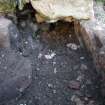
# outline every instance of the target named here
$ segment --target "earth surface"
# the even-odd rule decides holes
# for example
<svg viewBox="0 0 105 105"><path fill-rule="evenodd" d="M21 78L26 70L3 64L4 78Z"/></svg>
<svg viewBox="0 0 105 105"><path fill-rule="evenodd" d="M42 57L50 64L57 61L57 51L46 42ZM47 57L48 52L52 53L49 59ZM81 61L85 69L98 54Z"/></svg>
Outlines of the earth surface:
<svg viewBox="0 0 105 105"><path fill-rule="evenodd" d="M31 85L27 88L21 96L17 98L13 98L10 100L6 100L5 102L1 102L0 105L104 105L103 100L100 94L100 77L97 73L90 54L85 50L87 49L81 47L78 40L75 35L73 27L73 23L61 22L60 21L55 24L49 24L45 23L39 24L35 22L33 18L30 18L30 16L25 16L22 18L18 17L18 23L16 24L19 30L20 34L18 35L19 39L17 44L14 42L9 50L14 51L15 54L19 54L21 56L25 59L29 60L32 68L32 81ZM1 49L0 50L3 53L5 53L5 50ZM0 59L1 63L3 59ZM2 68L5 65L1 65ZM11 91L10 93L14 92L15 91ZM7 59L11 59L10 57ZM6 62L7 64L10 62ZM20 65L21 69L22 65Z"/></svg>

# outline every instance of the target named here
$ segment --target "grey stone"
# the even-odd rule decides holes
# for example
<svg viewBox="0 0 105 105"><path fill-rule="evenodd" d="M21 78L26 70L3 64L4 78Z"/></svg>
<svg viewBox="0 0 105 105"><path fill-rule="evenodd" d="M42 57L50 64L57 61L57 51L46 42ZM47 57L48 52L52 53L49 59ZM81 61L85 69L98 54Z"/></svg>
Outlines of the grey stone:
<svg viewBox="0 0 105 105"><path fill-rule="evenodd" d="M81 100L78 96L74 95L71 97L71 102L72 100L75 104L76 105L84 105L84 102L82 101Z"/></svg>
<svg viewBox="0 0 105 105"><path fill-rule="evenodd" d="M8 48L12 46L16 47L19 45L17 44L19 39L18 35L19 37L19 32L15 24L12 24L14 23L10 20L3 17L0 17L0 48L7 48L8 46Z"/></svg>
<svg viewBox="0 0 105 105"><path fill-rule="evenodd" d="M102 95L105 96L105 85L104 87L105 79L105 25L102 25L104 24L98 22L95 20L90 20L86 22L82 21L81 22L75 21L74 26L75 32L78 38L79 40L80 38L80 43L82 40L82 43L86 46L84 46L87 50L88 51L90 52L93 58L94 63L96 67L98 73L101 74L102 80L101 79L102 83L101 85ZM81 68L83 69L87 69L87 67L86 66L82 64ZM88 97L92 97L90 95L90 93Z"/></svg>
<svg viewBox="0 0 105 105"><path fill-rule="evenodd" d="M88 20L90 21L84 22L85 21L79 22L75 21L75 25L74 29L75 27L75 32L78 38L78 39L82 40L82 42L80 41L82 44L83 42L85 46L90 53L91 53L97 68L98 69L102 68L105 69L105 59L104 61L105 57L105 34L104 36L105 30L105 26L103 24L99 24L97 21L93 20Z"/></svg>
<svg viewBox="0 0 105 105"><path fill-rule="evenodd" d="M86 105L96 105L94 100L90 100L88 104Z"/></svg>
<svg viewBox="0 0 105 105"><path fill-rule="evenodd" d="M83 70L87 70L88 69L87 65L83 64L82 63L80 69Z"/></svg>
<svg viewBox="0 0 105 105"><path fill-rule="evenodd" d="M32 80L32 72L31 65L30 61L18 54L17 54L10 50L6 49L0 49L0 56L1 54L0 59L1 63L0 64L0 101L3 101L15 98L20 96L24 91L30 84Z"/></svg>

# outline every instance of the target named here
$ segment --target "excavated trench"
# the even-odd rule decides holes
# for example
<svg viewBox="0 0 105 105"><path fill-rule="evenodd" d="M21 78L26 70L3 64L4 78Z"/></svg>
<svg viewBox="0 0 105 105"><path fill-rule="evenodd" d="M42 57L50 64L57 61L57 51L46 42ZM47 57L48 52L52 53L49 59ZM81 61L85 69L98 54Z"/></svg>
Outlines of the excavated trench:
<svg viewBox="0 0 105 105"><path fill-rule="evenodd" d="M100 76L97 74L96 69L91 56L87 51L86 49L81 47L77 37L75 34L74 29L74 23L69 23L60 21L56 23L47 24L49 23L37 23L35 20L32 9L30 11L30 6L26 7L24 11L18 11L17 15L18 21L15 21L15 19L8 16L7 17L12 19L15 24L16 24L18 28L20 33L18 37L20 39L16 41L18 42L12 42L12 50L14 50L16 54L17 53L18 53L26 59L30 60L31 61L32 71L32 82L30 86L25 90L19 98L10 100L6 100L6 101L0 104L1 105L103 105L103 101L102 97L100 93ZM9 93L10 97L12 96Z"/></svg>

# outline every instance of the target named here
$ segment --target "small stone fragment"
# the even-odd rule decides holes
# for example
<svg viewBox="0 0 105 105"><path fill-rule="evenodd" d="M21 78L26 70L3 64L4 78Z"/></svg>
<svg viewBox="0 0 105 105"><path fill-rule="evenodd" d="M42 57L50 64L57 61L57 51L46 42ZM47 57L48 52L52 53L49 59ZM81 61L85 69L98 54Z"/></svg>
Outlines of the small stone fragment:
<svg viewBox="0 0 105 105"><path fill-rule="evenodd" d="M56 74L57 73L57 69L55 67L54 69L54 73Z"/></svg>
<svg viewBox="0 0 105 105"><path fill-rule="evenodd" d="M23 20L20 24L22 28L25 28L26 26L26 22L24 21Z"/></svg>
<svg viewBox="0 0 105 105"><path fill-rule="evenodd" d="M88 104L86 105L95 105L95 101L94 100L90 100Z"/></svg>
<svg viewBox="0 0 105 105"><path fill-rule="evenodd" d="M54 65L57 63L54 61L53 64Z"/></svg>
<svg viewBox="0 0 105 105"><path fill-rule="evenodd" d="M88 97L85 97L84 100L87 101L88 101Z"/></svg>
<svg viewBox="0 0 105 105"><path fill-rule="evenodd" d="M28 105L26 104L19 104L22 105Z"/></svg>
<svg viewBox="0 0 105 105"><path fill-rule="evenodd" d="M74 18L78 20L85 19L92 19L93 17L93 0L74 0L76 1L72 0L46 0L46 3L45 0L30 0L31 3L34 9L39 13L37 17L37 19L40 19L37 21L41 22L45 21L50 22L55 22L59 20L65 20L71 22Z"/></svg>
<svg viewBox="0 0 105 105"><path fill-rule="evenodd" d="M53 93L56 94L56 90L53 90Z"/></svg>
<svg viewBox="0 0 105 105"><path fill-rule="evenodd" d="M75 80L71 80L73 81L70 81L69 86L69 88L77 90L79 90L81 85L80 86L80 82Z"/></svg>
<svg viewBox="0 0 105 105"><path fill-rule="evenodd" d="M38 23L41 23L45 21L45 19L41 16L39 14L35 14L36 19Z"/></svg>
<svg viewBox="0 0 105 105"><path fill-rule="evenodd" d="M83 75L79 75L76 80L81 82L83 80L84 76Z"/></svg>
<svg viewBox="0 0 105 105"><path fill-rule="evenodd" d="M82 56L82 57L79 58L82 60L84 60L86 58Z"/></svg>
<svg viewBox="0 0 105 105"><path fill-rule="evenodd" d="M71 98L71 102L72 100L75 104L76 105L84 105L84 104L83 100L82 102L80 98L75 95L74 94Z"/></svg>
<svg viewBox="0 0 105 105"><path fill-rule="evenodd" d="M43 55L41 53L39 53L38 58L39 60Z"/></svg>
<svg viewBox="0 0 105 105"><path fill-rule="evenodd" d="M53 59L53 58L56 54L53 52L50 54L45 55L45 58L49 60L52 59Z"/></svg>
<svg viewBox="0 0 105 105"><path fill-rule="evenodd" d="M51 88L54 86L50 83L48 83L48 87Z"/></svg>
<svg viewBox="0 0 105 105"><path fill-rule="evenodd" d="M67 47L72 49L73 50L77 50L78 49L78 45L77 45L74 43L69 43L68 42Z"/></svg>
<svg viewBox="0 0 105 105"><path fill-rule="evenodd" d="M80 69L83 70L87 70L88 69L87 65L83 64L82 63Z"/></svg>

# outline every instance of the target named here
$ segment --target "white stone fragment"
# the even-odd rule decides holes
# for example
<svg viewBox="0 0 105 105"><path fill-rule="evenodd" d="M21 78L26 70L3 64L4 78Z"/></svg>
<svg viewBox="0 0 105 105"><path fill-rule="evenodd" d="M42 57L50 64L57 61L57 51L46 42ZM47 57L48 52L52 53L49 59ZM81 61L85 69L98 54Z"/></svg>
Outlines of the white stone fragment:
<svg viewBox="0 0 105 105"><path fill-rule="evenodd" d="M48 83L48 87L52 88L54 86L50 83Z"/></svg>
<svg viewBox="0 0 105 105"><path fill-rule="evenodd" d="M25 104L19 104L22 105L27 105Z"/></svg>
<svg viewBox="0 0 105 105"><path fill-rule="evenodd" d="M57 63L54 61L53 64L54 65Z"/></svg>
<svg viewBox="0 0 105 105"><path fill-rule="evenodd" d="M49 60L54 58L56 54L57 53L53 52L50 54L45 55L45 58Z"/></svg>
<svg viewBox="0 0 105 105"><path fill-rule="evenodd" d="M72 49L73 50L77 50L78 49L78 45L77 45L74 43L69 43L68 42L67 47Z"/></svg>
<svg viewBox="0 0 105 105"><path fill-rule="evenodd" d="M84 102L82 101L81 100L78 96L74 95L71 97L71 101L75 102L76 105L84 105Z"/></svg>
<svg viewBox="0 0 105 105"><path fill-rule="evenodd" d="M83 60L86 58L82 56L81 55L80 59Z"/></svg>
<svg viewBox="0 0 105 105"><path fill-rule="evenodd" d="M56 90L53 90L53 93L56 94Z"/></svg>
<svg viewBox="0 0 105 105"><path fill-rule="evenodd" d="M5 56L4 54L1 55L3 59Z"/></svg>
<svg viewBox="0 0 105 105"><path fill-rule="evenodd" d="M57 69L55 67L54 69L54 73L56 74L57 73Z"/></svg>
<svg viewBox="0 0 105 105"><path fill-rule="evenodd" d="M39 53L38 58L39 60L43 55L41 53Z"/></svg>

